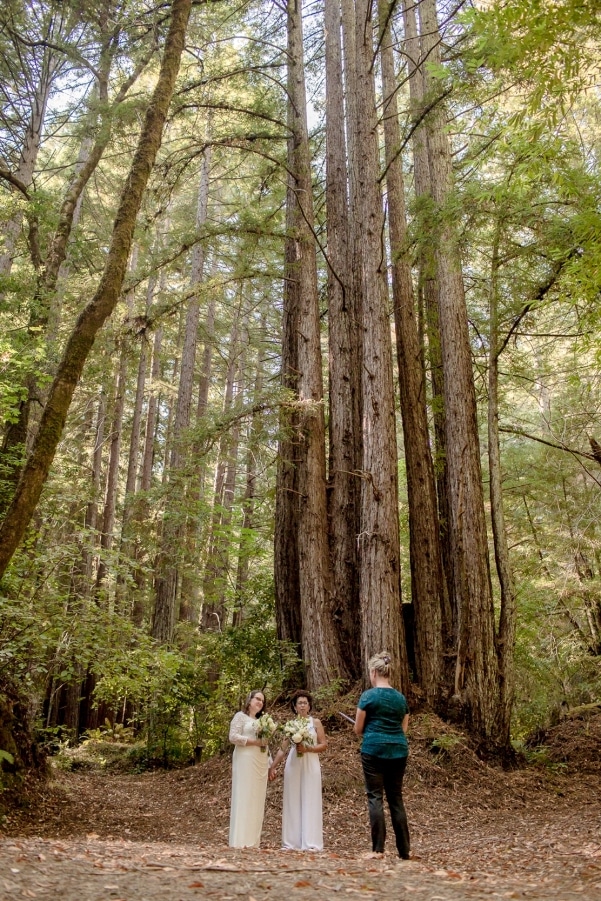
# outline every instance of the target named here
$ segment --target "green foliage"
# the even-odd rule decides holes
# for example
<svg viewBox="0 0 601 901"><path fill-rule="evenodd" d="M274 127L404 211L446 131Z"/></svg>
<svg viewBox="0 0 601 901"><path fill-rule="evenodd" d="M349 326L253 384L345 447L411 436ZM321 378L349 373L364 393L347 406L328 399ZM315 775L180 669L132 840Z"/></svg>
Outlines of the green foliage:
<svg viewBox="0 0 601 901"><path fill-rule="evenodd" d="M514 741L514 749L523 756L529 765L557 773L565 773L568 769L568 765L564 762L554 760L548 748L544 745L538 745L534 747L530 747L526 744L519 741Z"/></svg>
<svg viewBox="0 0 601 901"><path fill-rule="evenodd" d="M546 0L534 0L526 4L516 0L496 0L482 8L474 7L464 14L464 21L470 26L473 43L467 66L471 70L484 65L509 74L529 90L528 108L530 113L538 114L545 109L552 118L594 83L596 59L595 45L599 32L599 10L596 5L583 3L578 0L557 0L551 3Z"/></svg>
<svg viewBox="0 0 601 901"><path fill-rule="evenodd" d="M290 668L297 662L294 652L277 638L271 619L270 587L255 582L254 602L240 626L228 626L223 631L199 634L194 630L182 629L180 649L159 647L141 636L134 647L122 646L119 652L104 656L97 666L98 680L95 692L95 699L117 712L127 700L134 708L136 732L146 737L145 761L149 765L175 765L194 759L195 749L202 749L205 755L211 755L227 747L227 730L231 718L252 688L260 688L269 694L279 692Z"/></svg>
<svg viewBox="0 0 601 901"><path fill-rule="evenodd" d="M446 733L432 740L430 747L431 750L437 755L438 759L445 759L449 758L451 753L458 745L462 745L463 743L461 736L451 733Z"/></svg>
<svg viewBox="0 0 601 901"><path fill-rule="evenodd" d="M79 745L72 747L63 742L51 759L52 768L68 772L85 770L90 771L130 773L144 771L148 767L147 760L146 747L143 742L135 744L130 742L116 741L102 737L106 734L98 729L99 737L87 737Z"/></svg>
<svg viewBox="0 0 601 901"><path fill-rule="evenodd" d="M541 591L539 595L533 592L530 611L522 602L520 624L516 647L516 674L517 678L513 733L516 739L524 738L538 729L554 725L558 722L562 711L592 702L601 697L601 659L597 656L592 656L583 645L581 637L572 627L568 616L554 600L549 601L548 595Z"/></svg>
<svg viewBox="0 0 601 901"><path fill-rule="evenodd" d="M122 743L135 741L135 733L133 728L126 726L122 723L116 722L112 723L107 717L102 727L86 730L86 739L98 741L109 741Z"/></svg>

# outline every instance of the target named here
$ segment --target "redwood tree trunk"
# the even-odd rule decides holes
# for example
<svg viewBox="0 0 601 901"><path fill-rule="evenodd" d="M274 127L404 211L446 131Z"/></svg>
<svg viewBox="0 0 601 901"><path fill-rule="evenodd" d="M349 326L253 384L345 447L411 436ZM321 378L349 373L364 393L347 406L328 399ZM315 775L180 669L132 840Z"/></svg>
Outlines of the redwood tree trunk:
<svg viewBox="0 0 601 901"><path fill-rule="evenodd" d="M369 0L355 0L356 101L357 158L355 162L358 200L358 220L355 224L360 235L362 307L361 312L363 449L360 532L358 538L360 557L360 590L364 673L370 656L383 649L388 649L393 659L393 675L405 689L410 681L401 615L397 456L391 339L383 241L383 212L379 184L379 156L373 68L373 24Z"/></svg>
<svg viewBox="0 0 601 901"><path fill-rule="evenodd" d="M246 465L246 482L244 496L242 502L243 516L239 546L236 583L236 599L237 603L233 620L234 625L240 625L245 617L244 594L248 579L253 546L252 530L254 525L254 506L261 438L263 429L262 418L259 413L254 413L250 423L248 438ZM264 377L264 352L259 352L253 393L254 403L258 402L263 391ZM265 332L265 324L263 318L261 332Z"/></svg>
<svg viewBox="0 0 601 901"><path fill-rule="evenodd" d="M415 311L411 267L404 250L406 238L406 220L403 177L400 152L401 140L398 119L396 84L388 2L379 0L379 13L381 25L380 46L382 74L387 195L392 266L392 280L401 408L407 478L412 597L416 635L416 677L426 701L435 708L440 694L440 675L443 670L442 605L445 590L439 532L434 470L430 451L423 366Z"/></svg>
<svg viewBox="0 0 601 901"><path fill-rule="evenodd" d="M118 481L123 419L125 401L127 370L127 352L122 346L120 356L120 363L116 381L111 428L106 490L100 542L100 556L96 581L97 589L101 588L107 573L107 557L112 548L118 490Z"/></svg>
<svg viewBox="0 0 601 901"><path fill-rule="evenodd" d="M430 402L434 444L434 466L437 496L440 542L445 580L442 608L443 646L447 654L447 664L439 679L446 693L453 691L454 675L449 666L456 640L456 627L457 619L449 529L448 474L446 455L446 434L441 346L438 319L438 283L434 251L430 236L432 227L426 212L422 216L422 234L418 248L419 288L424 314L430 377ZM404 0L405 52L407 57L412 115L416 119L422 116L424 104L424 76L416 14L416 6L413 0ZM416 195L424 200L431 197L430 165L428 157L428 142L426 126L422 123L414 131L412 144Z"/></svg>
<svg viewBox="0 0 601 901"><path fill-rule="evenodd" d="M160 548L157 561L155 581L155 604L152 629L153 637L162 642L171 642L177 617L177 597L181 565L180 545L185 534L185 514L181 507L185 492L181 479L185 456L183 443L190 424L191 407L195 367L200 305L200 298L198 288L202 278L204 262L203 244L197 241L193 249L190 281L192 293L187 306L177 401L171 438L172 442L169 470L169 478L176 488L167 502L163 519ZM208 202L210 153L206 150L203 159L198 195L196 225L197 231L206 224Z"/></svg>
<svg viewBox="0 0 601 901"><path fill-rule="evenodd" d="M500 351L498 303L499 237L500 223L495 232L491 264L489 361L488 382L488 446L491 514L496 568L500 587L501 605L497 641L497 649L499 668L499 690L500 694L497 729L498 740L502 746L509 748L511 717L515 690L514 651L516 627L516 593L509 553L504 514L499 428L498 372Z"/></svg>
<svg viewBox="0 0 601 901"><path fill-rule="evenodd" d="M200 543L202 530L200 522L200 506L205 490L206 468L201 441L195 440L192 445L193 469L187 491L188 511L185 539L185 563L182 575L182 585L180 609L180 619L194 622L198 620L201 604L198 572L200 555ZM215 299L213 296L209 303L204 328L205 338L200 375L196 416L196 428L200 430L207 408L212 366L213 347L215 328Z"/></svg>
<svg viewBox="0 0 601 901"><path fill-rule="evenodd" d="M455 591L458 603L458 633L455 696L469 725L485 746L497 744L496 728L499 697L493 600L490 575L479 444L476 399L472 368L467 313L459 251L452 224L443 209L452 190L451 155L444 111L439 102L427 118L429 159L433 201L440 214L441 225L436 242L436 259L439 282L439 317L444 378L444 392L449 483L451 545L453 553ZM419 10L423 51L433 63L439 62L439 35L435 0L422 0ZM437 90L426 68L426 93Z"/></svg>
<svg viewBox="0 0 601 901"><path fill-rule="evenodd" d="M297 439L298 415L295 402L297 397L298 363L297 333L299 328L298 309L299 284L294 271L296 249L293 231L296 219L295 208L295 178L290 170L287 177L286 218L286 238L284 252L284 273L281 354L281 384L288 393L288 401L280 407L276 486L274 540L274 577L276 618L278 639L295 644L302 658L301 610L299 568L298 529L299 508L298 501L298 469L299 449ZM288 159L292 158L294 138L288 137Z"/></svg>
<svg viewBox="0 0 601 901"><path fill-rule="evenodd" d="M325 440L319 305L316 262L311 170L306 113L301 0L288 0L288 110L291 139L289 146L289 171L293 174L294 182L288 196L292 205L293 247L289 276L297 282L298 290L295 295L298 306L296 335L298 374L297 390L298 398L298 553L303 655L309 687L316 688L346 675L332 615L332 587L329 554L326 497Z"/></svg>
<svg viewBox="0 0 601 901"><path fill-rule="evenodd" d="M334 598L334 617L341 634L341 644L349 671L353 678L361 676L361 653L359 616L359 578L356 539L359 523L360 479L358 473L361 465L360 368L357 364L357 333L348 244L348 225L349 215L342 65L340 0L325 0L326 111L326 184L328 284L328 329L330 354L329 377L329 436L330 440L329 505L328 509Z"/></svg>

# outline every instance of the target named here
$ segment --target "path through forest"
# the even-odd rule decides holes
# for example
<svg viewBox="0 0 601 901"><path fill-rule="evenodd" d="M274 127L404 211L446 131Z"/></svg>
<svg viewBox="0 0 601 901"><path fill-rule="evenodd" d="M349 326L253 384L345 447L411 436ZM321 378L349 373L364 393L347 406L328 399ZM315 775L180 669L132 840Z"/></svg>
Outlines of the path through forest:
<svg viewBox="0 0 601 901"><path fill-rule="evenodd" d="M329 752L323 759L325 850L321 855L279 851L281 781L269 786L263 845L259 851L228 849L229 756L224 755L199 766L173 772L132 774L58 771L29 807L13 812L4 824L4 838L0 846L0 898L5 901L27 898L70 901L178 901L207 898L255 901L340 897L430 901L501 898L601 900L601 716L583 723L562 725L546 742L546 766L506 772L483 765L459 739L434 756L429 749L432 743L414 726L411 766L407 778L406 800L412 832L413 860L400 863L394 856L389 835L387 857L373 861L362 856L369 850L367 818L356 745L346 733L332 734Z"/></svg>

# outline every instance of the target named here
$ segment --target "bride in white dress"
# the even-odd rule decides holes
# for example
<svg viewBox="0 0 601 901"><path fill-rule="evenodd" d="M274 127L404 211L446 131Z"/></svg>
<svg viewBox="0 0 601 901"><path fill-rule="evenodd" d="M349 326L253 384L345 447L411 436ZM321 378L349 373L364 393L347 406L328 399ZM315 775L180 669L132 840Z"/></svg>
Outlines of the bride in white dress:
<svg viewBox="0 0 601 901"><path fill-rule="evenodd" d="M323 851L322 794L321 768L318 754L327 748L327 741L323 727L319 719L311 716L312 700L311 695L307 692L299 690L292 698L292 708L296 715L309 718L309 730L313 738L312 745L292 744L285 764L284 777L282 827L282 848L309 851ZM270 771L270 779L275 778L278 764L285 755L285 746L278 750Z"/></svg>
<svg viewBox="0 0 601 901"><path fill-rule="evenodd" d="M257 719L264 707L265 701L262 691L252 691L249 696L244 711L237 712L230 723L229 739L235 746L233 755L232 774L232 786L229 840L230 847L258 847L260 843L264 812L269 766L266 739L257 739Z"/></svg>

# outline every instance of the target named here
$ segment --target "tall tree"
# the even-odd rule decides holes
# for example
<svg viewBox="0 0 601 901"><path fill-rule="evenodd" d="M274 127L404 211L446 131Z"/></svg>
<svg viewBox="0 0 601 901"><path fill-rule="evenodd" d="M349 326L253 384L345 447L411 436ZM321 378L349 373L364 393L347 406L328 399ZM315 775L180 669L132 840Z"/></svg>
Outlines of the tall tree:
<svg viewBox="0 0 601 901"><path fill-rule="evenodd" d="M188 517L186 523L185 550L185 564L182 574L182 585L180 609L180 619L192 622L197 622L201 606L199 581L197 572L202 552L201 543L202 529L200 519L200 509L204 492L207 466L204 454L203 441L194 437L191 450L192 463L191 474L187 490ZM204 342L198 391L195 428L201 435L208 406L209 390L211 382L215 335L216 300L213 292L207 310L204 328Z"/></svg>
<svg viewBox="0 0 601 901"><path fill-rule="evenodd" d="M199 240L194 246L190 279L191 293L187 305L178 393L173 426L169 471L169 476L175 485L180 483L185 456L184 445L189 427L194 379L200 307L199 286L202 278L204 262L204 248ZM172 641L177 614L176 608L180 565L177 550L185 529L185 517L173 508L182 500L173 496L172 504L168 503L163 517L161 547L158 557L155 579L155 607L153 617L153 636L159 641L168 642ZM196 226L198 232L206 223L208 205L210 153L207 149L203 157L197 204Z"/></svg>
<svg viewBox="0 0 601 901"><path fill-rule="evenodd" d="M263 425L261 416L256 409L251 418L248 429L246 468L246 481L244 495L242 501L243 517L241 527L236 578L236 595L237 605L234 615L233 625L239 625L243 622L247 612L242 601L243 595L248 581L253 544L253 536L255 504L260 455L260 443L263 436ZM254 407L263 393L265 356L264 349L261 345L257 356L256 371L253 391ZM265 330L265 316L261 321L261 335Z"/></svg>
<svg viewBox="0 0 601 901"><path fill-rule="evenodd" d="M428 155L428 135L424 120L429 100L425 97L424 68L427 59L422 57L417 21L416 4L411 0L403 0L403 14L405 35L404 50L406 57L413 125L412 150L415 192L420 206L420 225L417 251L418 261L418 302L421 306L427 340L427 355L430 378L430 410L433 427L434 467L437 493L439 530L445 582L443 608L443 645L447 652L447 662L455 642L457 618L449 527L448 476L442 359L438 315L438 282L433 244L430 237L433 227L433 214L431 203L430 165ZM448 673L441 677L446 689L452 690L454 674Z"/></svg>
<svg viewBox="0 0 601 901"><path fill-rule="evenodd" d="M495 745L498 708L498 666L495 641L495 621L489 565L487 532L484 505L476 401L461 261L452 221L445 207L453 189L452 161L444 108L438 101L427 118L428 148L432 196L440 221L435 250L439 286L438 299L444 382L444 399L446 419L446 440L449 483L451 545L453 550L454 586L458 604L458 634L454 693L471 727L485 744ZM440 63L440 37L435 0L422 0L419 6L422 58L433 64ZM425 66L426 95L436 96L437 84L430 67Z"/></svg>
<svg viewBox="0 0 601 901"><path fill-rule="evenodd" d="M3 157L8 161L18 155L14 169L3 168L1 175L9 184L27 196L33 177L41 143L50 92L55 81L65 69L69 45L78 17L77 11L67 5L61 9L52 4L42 5L38 8L18 8L8 5L3 12L4 24L3 31L14 56L3 79L3 92L6 102L1 120L6 134L20 136L20 147L3 147ZM2 226L3 249L0 255L0 275L10 274L24 211L18 207Z"/></svg>
<svg viewBox="0 0 601 901"><path fill-rule="evenodd" d="M98 16L98 24L100 51L95 84L90 96L86 133L74 171L65 191L58 213L57 224L42 260L37 240L30 242L33 261L37 269L37 283L31 304L28 331L33 344L40 332L46 332L51 312L57 317L57 286L60 270L66 259L68 242L77 219L84 190L110 141L115 113L155 52L154 43L149 51L136 62L130 74L120 86L112 103L109 103L109 84L111 69L119 47L111 14L112 0L105 0ZM15 484L19 475L22 453L31 443L39 417L32 413L32 408L43 409L46 393L40 385L42 380L39 373L31 372L26 376L23 395L16 419L8 424L2 447L2 454L14 461L11 476ZM59 61L64 55L60 53L41 69L46 75L45 85L48 92L62 66ZM28 155L28 167L34 167L37 153ZM8 226L12 234L18 226L18 215ZM43 121L35 116L31 119L41 129ZM44 43L46 54L53 45ZM33 146L39 147L39 134Z"/></svg>
<svg viewBox="0 0 601 901"><path fill-rule="evenodd" d="M440 541L434 472L430 449L426 402L425 381L415 308L411 268L406 245L406 219L402 165L400 152L401 144L397 102L397 82L395 70L391 24L391 7L386 0L379 1L381 71L382 77L387 199L392 267L392 283L400 394L407 479L411 573L411 592L416 630L416 678L427 702L434 707L439 699L443 666L443 641L442 622L445 587Z"/></svg>
<svg viewBox="0 0 601 901"><path fill-rule="evenodd" d="M354 24L356 120L349 125L356 130L356 159L351 162L356 167L357 203L357 244L360 249L361 274L362 402L363 441L360 533L358 539L360 558L360 591L364 672L368 659L377 651L387 648L392 656L394 676L406 687L409 681L408 664L401 613L397 451L391 337L383 233L383 211L379 180L380 170L373 62L374 58L374 24L370 0L356 0Z"/></svg>
<svg viewBox="0 0 601 901"><path fill-rule="evenodd" d="M2 578L13 555L20 543L36 507L54 457L74 391L97 333L117 304L124 278L138 211L161 141L163 128L174 89L184 45L191 0L174 0L158 80L144 120L137 149L121 198L103 276L94 297L81 313L68 341L54 380L36 438L16 489L13 500L0 528L0 578Z"/></svg>
<svg viewBox="0 0 601 901"><path fill-rule="evenodd" d="M488 445L491 517L496 565L500 589L501 599L497 644L500 683L498 688L500 692L496 738L502 746L509 747L511 719L515 688L514 651L516 627L516 593L508 546L503 497L499 425L499 359L502 347L499 334L499 243L503 220L499 217L496 224L492 250L491 267L489 316L490 324L488 374Z"/></svg>
<svg viewBox="0 0 601 901"><path fill-rule="evenodd" d="M301 0L289 0L287 7L288 47L288 110L290 133L288 165L292 178L287 200L291 207L292 234L288 236L289 264L286 276L297 284L294 297L297 306L296 315L297 409L298 529L298 557L303 659L307 668L308 685L315 688L346 675L332 614L332 585L328 541L326 493L325 438L319 304L317 278L311 169L307 123Z"/></svg>
<svg viewBox="0 0 601 901"><path fill-rule="evenodd" d="M222 433L215 474L213 508L208 543L208 550L203 581L203 603L201 625L204 630L221 631L227 622L226 592L229 570L230 537L228 533L233 505L240 430L240 420L235 418L232 429ZM246 331L241 323L243 293L239 288L239 299L233 321L229 344L229 353L225 384L223 409L224 417L230 416L243 397L245 347L240 335Z"/></svg>
<svg viewBox="0 0 601 901"><path fill-rule="evenodd" d="M324 7L326 78L326 191L327 223L329 378L329 448L330 452L328 510L334 598L334 616L341 633L341 639L348 668L353 677L358 678L361 672L361 657L359 619L359 583L356 538L359 528L360 469L361 465L360 368L357 364L358 348L358 333L356 325L355 295L350 263L348 235L349 210L341 35L341 0L326 0Z"/></svg>

